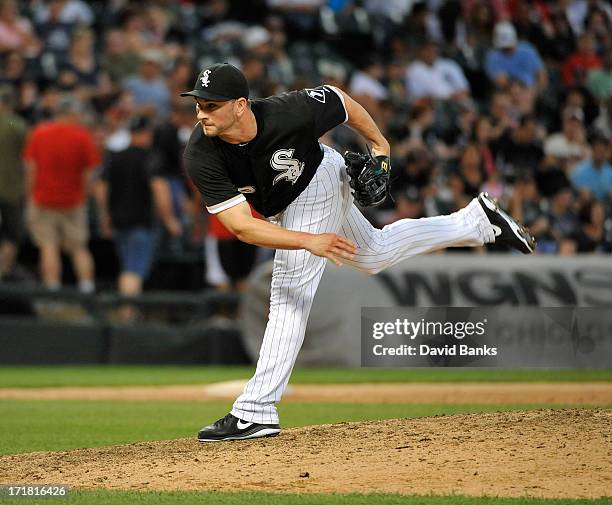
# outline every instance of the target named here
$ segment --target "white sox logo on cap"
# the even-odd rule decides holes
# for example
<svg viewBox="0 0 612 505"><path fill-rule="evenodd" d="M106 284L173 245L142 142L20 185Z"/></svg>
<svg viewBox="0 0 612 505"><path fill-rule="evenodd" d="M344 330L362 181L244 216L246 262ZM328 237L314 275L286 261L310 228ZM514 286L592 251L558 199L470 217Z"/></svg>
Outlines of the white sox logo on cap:
<svg viewBox="0 0 612 505"><path fill-rule="evenodd" d="M224 101L241 98L248 98L249 94L249 89L247 80L240 70L232 65L227 63L220 63L209 66L210 67L201 71L196 79L194 89L188 92L180 93L180 96L191 96L208 100L219 101Z"/></svg>
<svg viewBox="0 0 612 505"><path fill-rule="evenodd" d="M202 81L202 85L205 87L209 87L207 86L211 83L210 82L209 76L211 72L210 70L207 70L203 72L203 74L200 79Z"/></svg>

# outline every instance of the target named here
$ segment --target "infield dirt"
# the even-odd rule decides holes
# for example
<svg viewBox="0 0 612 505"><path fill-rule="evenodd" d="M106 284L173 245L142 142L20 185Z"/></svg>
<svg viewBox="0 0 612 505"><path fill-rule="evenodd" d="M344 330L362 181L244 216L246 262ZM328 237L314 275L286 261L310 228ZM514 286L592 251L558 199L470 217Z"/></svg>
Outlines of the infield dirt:
<svg viewBox="0 0 612 505"><path fill-rule="evenodd" d="M80 488L159 490L245 490L303 492L391 492L415 494L457 493L466 495L531 496L557 498L589 498L609 496L612 488L612 411L603 409L588 410L547 410L488 413L325 425L284 430L277 438L200 445L195 439L183 439L53 453L41 452L0 457L0 483L61 483Z"/></svg>
<svg viewBox="0 0 612 505"><path fill-rule="evenodd" d="M442 404L529 404L603 405L612 404L612 383L602 382L576 382L534 383L447 383L385 384L328 384L290 385L283 395L283 402L375 403ZM120 401L149 400L203 401L217 399L233 400L243 391L246 381L239 380L202 385L131 386L94 387L4 388L0 388L0 398L23 399L43 399L116 400Z"/></svg>

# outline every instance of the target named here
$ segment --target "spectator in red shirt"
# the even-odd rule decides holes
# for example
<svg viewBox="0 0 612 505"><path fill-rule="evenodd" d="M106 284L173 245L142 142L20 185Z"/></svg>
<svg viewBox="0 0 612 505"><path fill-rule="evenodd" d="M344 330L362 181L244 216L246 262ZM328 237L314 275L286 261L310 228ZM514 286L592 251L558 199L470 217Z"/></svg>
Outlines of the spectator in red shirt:
<svg viewBox="0 0 612 505"><path fill-rule="evenodd" d="M43 283L47 288L55 290L61 288L61 249L69 253L79 284L79 289L84 292L91 292L95 289L93 260L87 246L89 236L86 203L87 191L92 170L100 165L101 159L92 135L86 128L80 125L81 119L80 103L72 98L64 98L59 105L55 119L38 125L29 136L24 151L28 203L26 217L31 238L40 250L40 270Z"/></svg>
<svg viewBox="0 0 612 505"><path fill-rule="evenodd" d="M586 78L589 70L601 68L602 64L601 60L595 50L595 39L590 33L586 32L577 37L577 50L567 58L562 67L562 76L564 85L571 87L583 85L586 83Z"/></svg>

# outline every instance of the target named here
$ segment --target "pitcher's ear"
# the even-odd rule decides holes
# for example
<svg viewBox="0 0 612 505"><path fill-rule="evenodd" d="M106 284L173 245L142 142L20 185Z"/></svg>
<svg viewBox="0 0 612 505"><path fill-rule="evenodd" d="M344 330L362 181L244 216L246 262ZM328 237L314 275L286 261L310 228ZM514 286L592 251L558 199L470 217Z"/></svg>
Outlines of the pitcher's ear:
<svg viewBox="0 0 612 505"><path fill-rule="evenodd" d="M239 98L235 100L238 108L237 111L241 112L242 113L248 109L249 103L248 105L248 100L245 98Z"/></svg>

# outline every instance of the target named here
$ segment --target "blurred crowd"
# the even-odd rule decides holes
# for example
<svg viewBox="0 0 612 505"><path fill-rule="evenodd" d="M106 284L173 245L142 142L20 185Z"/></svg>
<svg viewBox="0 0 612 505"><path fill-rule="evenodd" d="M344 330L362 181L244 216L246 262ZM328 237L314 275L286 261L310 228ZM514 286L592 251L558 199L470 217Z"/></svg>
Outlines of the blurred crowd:
<svg viewBox="0 0 612 505"><path fill-rule="evenodd" d="M259 254L236 243L217 221L202 214L199 199L182 175L181 153L195 122L193 103L177 94L191 88L200 67L225 60L239 66L250 81L251 99L327 83L340 87L365 106L392 144L393 196L380 208L363 210L371 221L379 226L398 219L436 215L456 211L481 191L487 191L530 227L538 241L538 252L564 255L612 251L612 6L605 0L252 0L161 0L142 2L123 0L0 0L0 277L10 277L25 236L39 249L41 281L52 290L62 283L60 251L69 254L81 291L95 290L96 266L89 247L91 236L114 241L121 268L119 287L123 294L138 293L160 254L178 254L187 247L205 244L208 283L239 288ZM365 149L351 129L338 127L321 140L339 149Z"/></svg>

